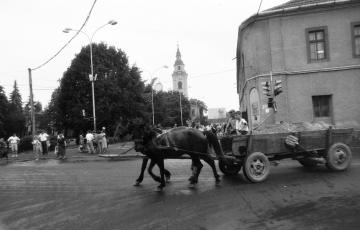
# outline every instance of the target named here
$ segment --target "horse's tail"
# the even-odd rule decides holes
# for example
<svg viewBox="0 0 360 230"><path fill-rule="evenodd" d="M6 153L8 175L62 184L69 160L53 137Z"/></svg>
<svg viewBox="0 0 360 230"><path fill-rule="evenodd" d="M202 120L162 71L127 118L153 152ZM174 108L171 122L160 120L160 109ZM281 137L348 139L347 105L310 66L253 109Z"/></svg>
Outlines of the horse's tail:
<svg viewBox="0 0 360 230"><path fill-rule="evenodd" d="M227 165L228 162L227 161L223 153L220 145L216 135L213 132L209 131L203 131L204 135L206 136L209 147L214 149L215 153L218 157L220 161L222 161Z"/></svg>

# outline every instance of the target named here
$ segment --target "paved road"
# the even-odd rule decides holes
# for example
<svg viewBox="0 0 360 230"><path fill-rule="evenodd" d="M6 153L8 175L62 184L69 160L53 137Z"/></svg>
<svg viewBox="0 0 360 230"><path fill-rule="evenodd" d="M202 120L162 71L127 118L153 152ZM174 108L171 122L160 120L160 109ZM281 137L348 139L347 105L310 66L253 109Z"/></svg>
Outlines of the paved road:
<svg viewBox="0 0 360 230"><path fill-rule="evenodd" d="M294 161L284 159L278 167L271 166L270 176L265 182L257 184L248 183L241 172L235 176L222 176L222 184L216 188L210 167L205 164L196 189L187 189L187 179L190 174L190 160L166 160L165 165L173 174L163 193L153 192L157 185L147 174L143 183L140 187L131 186L138 175L141 163L140 159L111 160L97 157L72 157L70 152L68 160L49 159L38 162L25 160L11 163L0 162L0 230L25 229L160 229L320 229L359 229L360 223L360 154L354 154L353 163L347 171L339 173L329 172L323 165L312 169L306 169Z"/></svg>

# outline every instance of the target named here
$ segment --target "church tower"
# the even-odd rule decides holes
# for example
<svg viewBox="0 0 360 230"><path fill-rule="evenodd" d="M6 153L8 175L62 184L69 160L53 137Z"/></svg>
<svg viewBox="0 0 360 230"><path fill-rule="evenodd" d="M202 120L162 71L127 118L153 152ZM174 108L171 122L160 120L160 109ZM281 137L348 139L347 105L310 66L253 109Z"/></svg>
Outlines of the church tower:
<svg viewBox="0 0 360 230"><path fill-rule="evenodd" d="M181 92L188 97L188 86L187 81L188 75L185 70L185 66L182 60L181 59L181 54L179 50L179 45L177 45L176 60L174 66L174 70L172 75L173 83L173 90L175 91L179 91Z"/></svg>

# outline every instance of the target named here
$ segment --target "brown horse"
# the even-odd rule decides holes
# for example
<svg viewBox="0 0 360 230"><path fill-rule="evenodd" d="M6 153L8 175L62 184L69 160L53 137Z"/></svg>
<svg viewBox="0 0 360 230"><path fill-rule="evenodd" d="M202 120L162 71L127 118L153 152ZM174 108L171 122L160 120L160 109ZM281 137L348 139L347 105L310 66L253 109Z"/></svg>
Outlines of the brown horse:
<svg viewBox="0 0 360 230"><path fill-rule="evenodd" d="M208 148L213 148L216 154L222 162L223 160L226 165L226 160L222 152L216 135L209 131L202 132L192 128L187 128L181 127L172 129L171 131L159 136L156 131L152 130L145 124L141 124L139 125L135 125L132 132L135 145L135 150L144 154L159 166L161 176L160 185L158 186L156 191L162 191L165 186L165 181L164 177L165 173L164 166L164 159L173 158L178 158L185 154L191 156L192 162L193 176L189 178L190 182L189 187L194 187L198 180L199 175L203 166L200 160L201 159L208 163L212 169L217 186L220 182L220 177L217 172L214 161L208 152Z"/></svg>
<svg viewBox="0 0 360 230"><path fill-rule="evenodd" d="M119 135L120 139L125 138L123 137L129 134L132 134L135 127L135 126L132 121L127 122L127 121L124 123L121 121L118 126L116 135ZM141 171L139 177L138 177L133 185L135 186L139 186L142 182L144 177L144 173L148 163L149 158L145 157L142 161ZM153 174L152 170L155 165L155 162L151 160L148 169L149 176L150 174L154 180L158 182L162 182L161 181L160 177ZM171 174L168 170L164 168L164 171L165 177L167 181L171 179ZM162 130L157 128L153 128L153 130L160 134L162 133Z"/></svg>

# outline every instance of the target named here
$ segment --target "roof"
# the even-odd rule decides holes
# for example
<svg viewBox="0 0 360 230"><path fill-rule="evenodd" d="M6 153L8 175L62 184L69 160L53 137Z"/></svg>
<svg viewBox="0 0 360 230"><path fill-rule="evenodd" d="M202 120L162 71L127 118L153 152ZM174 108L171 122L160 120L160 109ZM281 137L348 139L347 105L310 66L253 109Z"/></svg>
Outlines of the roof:
<svg viewBox="0 0 360 230"><path fill-rule="evenodd" d="M175 62L174 66L177 65L184 65L183 61L181 59L177 59Z"/></svg>
<svg viewBox="0 0 360 230"><path fill-rule="evenodd" d="M269 11L282 9L294 7L301 6L309 5L314 4L316 4L328 2L334 2L334 0L291 0L287 2L278 6L271 8L264 11Z"/></svg>

